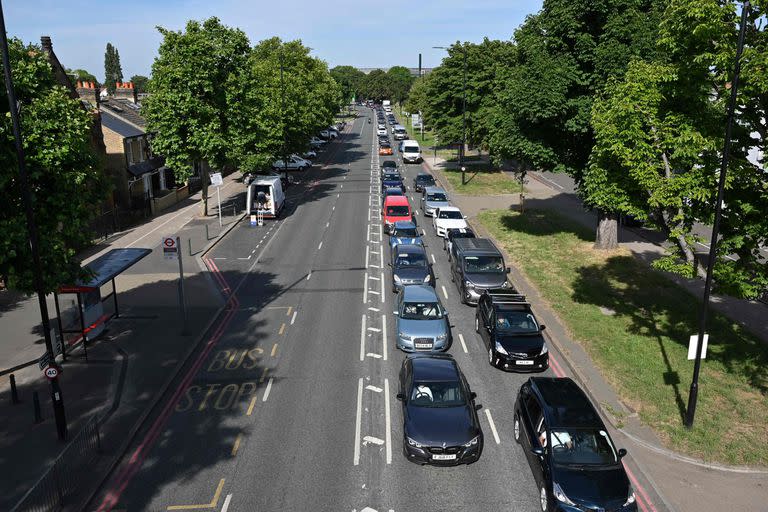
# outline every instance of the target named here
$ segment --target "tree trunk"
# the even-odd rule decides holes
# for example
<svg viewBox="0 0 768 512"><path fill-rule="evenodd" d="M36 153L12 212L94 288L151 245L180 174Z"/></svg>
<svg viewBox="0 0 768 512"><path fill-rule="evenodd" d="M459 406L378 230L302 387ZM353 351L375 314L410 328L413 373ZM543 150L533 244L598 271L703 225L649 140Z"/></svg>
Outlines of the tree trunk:
<svg viewBox="0 0 768 512"><path fill-rule="evenodd" d="M676 237L677 244L684 256L687 263L693 267L697 275L702 279L706 279L706 269L696 257L693 251L683 235Z"/></svg>
<svg viewBox="0 0 768 512"><path fill-rule="evenodd" d="M601 250L611 250L618 247L617 235L618 231L618 221L616 213L612 212L606 212L602 210L598 210L598 224L596 232L596 238L594 248Z"/></svg>
<svg viewBox="0 0 768 512"><path fill-rule="evenodd" d="M209 177L209 169L206 163L200 162L198 165L201 181L201 213L203 217L208 217L208 199Z"/></svg>

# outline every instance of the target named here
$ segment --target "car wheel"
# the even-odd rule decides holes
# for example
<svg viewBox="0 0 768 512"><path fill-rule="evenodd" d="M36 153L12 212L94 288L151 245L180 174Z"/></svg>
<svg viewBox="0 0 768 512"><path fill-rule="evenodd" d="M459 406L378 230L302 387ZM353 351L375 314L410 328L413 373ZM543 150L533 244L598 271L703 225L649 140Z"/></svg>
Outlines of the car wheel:
<svg viewBox="0 0 768 512"><path fill-rule="evenodd" d="M491 348L490 347L488 352L489 358L489 363L492 367L494 364L494 360L493 349Z"/></svg>
<svg viewBox="0 0 768 512"><path fill-rule="evenodd" d="M460 300L462 304L466 305L468 304L467 299L467 294L464 285L462 285L461 288L461 295Z"/></svg>
<svg viewBox="0 0 768 512"><path fill-rule="evenodd" d="M451 282L455 282L455 278L453 272L450 272L450 278Z"/></svg>
<svg viewBox="0 0 768 512"><path fill-rule="evenodd" d="M518 414L515 414L514 419L514 425L513 429L514 433L514 438L517 443L520 444L520 422Z"/></svg>
<svg viewBox="0 0 768 512"><path fill-rule="evenodd" d="M546 490L546 488L542 485L540 489L540 501L542 512L547 512L549 507L548 506L548 502L549 502Z"/></svg>

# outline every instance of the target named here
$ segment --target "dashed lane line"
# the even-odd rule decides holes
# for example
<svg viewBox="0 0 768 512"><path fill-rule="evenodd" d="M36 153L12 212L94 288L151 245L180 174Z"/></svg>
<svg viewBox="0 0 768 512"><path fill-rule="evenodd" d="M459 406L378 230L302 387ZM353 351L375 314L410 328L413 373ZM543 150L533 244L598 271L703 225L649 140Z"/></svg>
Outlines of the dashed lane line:
<svg viewBox="0 0 768 512"><path fill-rule="evenodd" d="M497 444L500 444L500 439L494 422L489 409L486 409L485 412L486 416L491 428L494 439Z"/></svg>
<svg viewBox="0 0 768 512"><path fill-rule="evenodd" d="M459 334L458 336L464 353L468 353L467 346L466 346L464 338L462 334Z"/></svg>

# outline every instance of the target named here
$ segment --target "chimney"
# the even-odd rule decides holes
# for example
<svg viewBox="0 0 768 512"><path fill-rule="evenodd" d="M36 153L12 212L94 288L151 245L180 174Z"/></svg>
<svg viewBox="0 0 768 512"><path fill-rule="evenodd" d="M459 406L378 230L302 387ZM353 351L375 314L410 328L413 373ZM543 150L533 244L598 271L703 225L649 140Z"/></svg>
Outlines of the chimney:
<svg viewBox="0 0 768 512"><path fill-rule="evenodd" d="M52 46L52 41L50 36L41 36L41 45L43 50L50 54L53 51Z"/></svg>
<svg viewBox="0 0 768 512"><path fill-rule="evenodd" d="M114 95L114 99L124 99L132 102L137 104L137 94L132 82L128 82L124 83L116 82L116 87Z"/></svg>
<svg viewBox="0 0 768 512"><path fill-rule="evenodd" d="M94 109L98 104L98 91L95 87L93 82L82 82L78 81L76 87L77 93L81 100L87 101Z"/></svg>

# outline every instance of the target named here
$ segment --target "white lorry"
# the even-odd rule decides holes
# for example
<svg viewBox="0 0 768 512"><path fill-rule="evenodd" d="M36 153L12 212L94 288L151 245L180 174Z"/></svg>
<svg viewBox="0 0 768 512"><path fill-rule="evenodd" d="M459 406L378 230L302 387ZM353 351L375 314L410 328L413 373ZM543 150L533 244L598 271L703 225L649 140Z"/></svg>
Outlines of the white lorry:
<svg viewBox="0 0 768 512"><path fill-rule="evenodd" d="M279 176L256 176L254 180L248 184L246 200L247 208L246 212L248 216L262 214L264 218L278 218L285 203L285 196Z"/></svg>

